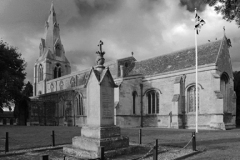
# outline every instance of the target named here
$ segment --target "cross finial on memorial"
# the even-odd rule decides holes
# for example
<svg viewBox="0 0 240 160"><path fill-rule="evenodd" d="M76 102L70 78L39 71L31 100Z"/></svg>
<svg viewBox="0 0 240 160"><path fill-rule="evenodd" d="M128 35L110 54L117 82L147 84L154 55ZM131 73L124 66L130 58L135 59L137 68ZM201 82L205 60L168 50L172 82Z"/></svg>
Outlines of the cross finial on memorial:
<svg viewBox="0 0 240 160"><path fill-rule="evenodd" d="M102 52L102 47L103 43L100 39L100 41L98 45L100 48L100 52Z"/></svg>
<svg viewBox="0 0 240 160"><path fill-rule="evenodd" d="M98 45L100 47L100 51L97 51L96 54L98 55L96 61L97 65L103 65L105 60L103 57L103 55L106 53L102 51L102 47L103 43L100 39L100 41Z"/></svg>

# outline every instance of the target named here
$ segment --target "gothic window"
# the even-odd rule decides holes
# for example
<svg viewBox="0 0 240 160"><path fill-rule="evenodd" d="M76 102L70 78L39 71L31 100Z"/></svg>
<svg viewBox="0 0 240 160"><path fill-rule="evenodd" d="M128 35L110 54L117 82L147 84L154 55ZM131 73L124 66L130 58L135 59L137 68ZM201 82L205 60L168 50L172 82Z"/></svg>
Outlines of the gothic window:
<svg viewBox="0 0 240 160"><path fill-rule="evenodd" d="M187 111L190 112L195 112L196 110L196 89L195 85L191 86L187 89L187 104L188 106ZM198 111L199 109L199 86L198 88Z"/></svg>
<svg viewBox="0 0 240 160"><path fill-rule="evenodd" d="M54 74L54 79L60 77L61 77L61 65L60 64L56 64L55 68L54 66L54 72L53 70Z"/></svg>
<svg viewBox="0 0 240 160"><path fill-rule="evenodd" d="M75 106L76 114L79 115L83 115L83 99L81 95L80 97L79 93L75 98Z"/></svg>
<svg viewBox="0 0 240 160"><path fill-rule="evenodd" d="M133 114L136 114L136 102L137 92L135 90L132 94L133 98Z"/></svg>
<svg viewBox="0 0 240 160"><path fill-rule="evenodd" d="M39 75L39 81L42 81L43 79L43 68L41 64L39 66L38 73L39 71L38 77Z"/></svg>
<svg viewBox="0 0 240 160"><path fill-rule="evenodd" d="M75 87L75 78L73 76L70 81L71 87Z"/></svg>
<svg viewBox="0 0 240 160"><path fill-rule="evenodd" d="M61 66L59 66L58 69L58 77L61 77Z"/></svg>
<svg viewBox="0 0 240 160"><path fill-rule="evenodd" d="M63 90L63 85L64 85L63 81L60 81L60 85L59 83L60 90Z"/></svg>
<svg viewBox="0 0 240 160"><path fill-rule="evenodd" d="M229 76L225 73L221 75L220 89L223 96L223 106L224 112L227 112L228 104L228 80L229 82L228 77Z"/></svg>
<svg viewBox="0 0 240 160"><path fill-rule="evenodd" d="M148 114L158 114L159 112L159 92L155 90L152 90L147 93L148 105Z"/></svg>
<svg viewBox="0 0 240 160"><path fill-rule="evenodd" d="M54 78L57 78L57 67L55 67L54 70Z"/></svg>

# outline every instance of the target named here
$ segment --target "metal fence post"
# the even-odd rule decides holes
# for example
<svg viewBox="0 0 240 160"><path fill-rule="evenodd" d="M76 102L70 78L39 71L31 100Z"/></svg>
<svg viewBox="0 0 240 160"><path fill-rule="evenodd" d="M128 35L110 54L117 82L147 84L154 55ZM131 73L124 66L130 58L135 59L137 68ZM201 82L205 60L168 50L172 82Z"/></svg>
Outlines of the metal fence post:
<svg viewBox="0 0 240 160"><path fill-rule="evenodd" d="M100 160L104 160L104 147L101 146L100 149L101 155L100 156Z"/></svg>
<svg viewBox="0 0 240 160"><path fill-rule="evenodd" d="M153 160L158 160L158 139L156 139L156 143L153 151Z"/></svg>
<svg viewBox="0 0 240 160"><path fill-rule="evenodd" d="M142 129L139 129L139 144L142 144Z"/></svg>
<svg viewBox="0 0 240 160"><path fill-rule="evenodd" d="M9 152L9 136L7 131L6 133L5 146L5 153L8 152Z"/></svg>
<svg viewBox="0 0 240 160"><path fill-rule="evenodd" d="M195 151L196 151L196 135L194 131L192 134L192 150Z"/></svg>
<svg viewBox="0 0 240 160"><path fill-rule="evenodd" d="M55 134L53 129L52 134L52 146L55 146Z"/></svg>
<svg viewBox="0 0 240 160"><path fill-rule="evenodd" d="M40 158L40 160L49 160L49 155L42 155Z"/></svg>

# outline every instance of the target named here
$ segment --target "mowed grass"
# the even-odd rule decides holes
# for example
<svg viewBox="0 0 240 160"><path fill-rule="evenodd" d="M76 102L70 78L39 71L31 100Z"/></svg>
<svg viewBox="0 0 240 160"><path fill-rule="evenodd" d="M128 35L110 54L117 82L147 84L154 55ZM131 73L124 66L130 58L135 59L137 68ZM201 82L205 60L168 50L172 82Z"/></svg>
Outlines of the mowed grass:
<svg viewBox="0 0 240 160"><path fill-rule="evenodd" d="M7 131L9 134L9 145L10 151L24 149L43 147L52 145L52 138L51 136L53 129L55 133L55 145L67 144L71 144L73 136L80 136L81 132L81 127L73 127L51 126L0 126L0 152L4 150L4 140ZM152 146L157 138L159 143L159 144L171 146L184 147L191 139L192 133L195 130L179 129L170 129L148 128L142 128L142 143L146 144L151 142ZM196 137L198 146L206 147L210 144L219 143L235 142L240 140L240 129L235 129L224 131L220 130L216 131L212 130L201 130L197 133ZM128 136L130 141L131 142L139 143L139 128L122 128L121 132L123 136ZM191 143L188 147L191 148Z"/></svg>
<svg viewBox="0 0 240 160"><path fill-rule="evenodd" d="M81 128L77 127L70 127L50 126L0 126L0 139L5 139L7 131L9 134L9 147L10 151L13 150L25 149L41 147L50 146L52 145L52 132L54 129L55 135L55 144L58 145L62 144L71 143L73 137L75 136L79 136L81 132ZM0 152L4 147L4 140L0 140Z"/></svg>

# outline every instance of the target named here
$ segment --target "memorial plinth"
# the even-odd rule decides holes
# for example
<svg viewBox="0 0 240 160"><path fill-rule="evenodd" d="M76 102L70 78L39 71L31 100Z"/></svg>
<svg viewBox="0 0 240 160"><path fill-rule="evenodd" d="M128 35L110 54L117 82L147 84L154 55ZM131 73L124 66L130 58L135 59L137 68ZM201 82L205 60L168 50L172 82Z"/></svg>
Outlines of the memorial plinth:
<svg viewBox="0 0 240 160"><path fill-rule="evenodd" d="M88 110L87 115L87 125L82 128L81 132L81 136L77 136L72 139L72 146L64 147L63 150L65 153L70 154L77 157L92 158L98 158L100 155L100 146L104 147L104 151L116 150L121 148L125 148L129 146L129 141L128 137L121 136L120 128L114 125L114 87L116 87L110 72L108 68L106 70L104 66L100 65L92 69L88 80L86 85L87 89L87 106Z"/></svg>

